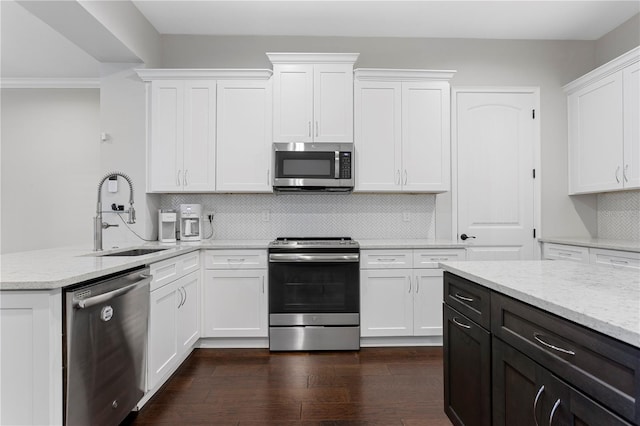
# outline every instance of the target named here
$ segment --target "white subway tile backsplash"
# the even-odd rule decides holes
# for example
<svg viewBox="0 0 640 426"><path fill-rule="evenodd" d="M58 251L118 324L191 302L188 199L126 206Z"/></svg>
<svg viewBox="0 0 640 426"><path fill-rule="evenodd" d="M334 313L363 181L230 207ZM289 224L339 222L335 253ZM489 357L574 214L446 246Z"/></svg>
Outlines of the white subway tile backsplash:
<svg viewBox="0 0 640 426"><path fill-rule="evenodd" d="M640 191L624 191L620 192L599 194L597 200L598 211L597 216L598 238L624 240L640 241Z"/></svg>
<svg viewBox="0 0 640 426"><path fill-rule="evenodd" d="M213 194L167 194L160 197L161 208L177 208L179 204L188 203L202 204L204 213L214 211L214 239L271 239L284 236L347 236L357 239L370 239L435 238L435 195L426 194ZM209 235L211 229L205 223L205 235Z"/></svg>

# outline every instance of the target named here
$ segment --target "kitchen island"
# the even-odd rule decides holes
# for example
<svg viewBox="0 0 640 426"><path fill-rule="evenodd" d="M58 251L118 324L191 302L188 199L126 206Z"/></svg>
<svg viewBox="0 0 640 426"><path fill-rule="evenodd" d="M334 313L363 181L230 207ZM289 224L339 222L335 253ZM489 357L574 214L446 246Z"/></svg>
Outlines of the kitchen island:
<svg viewBox="0 0 640 426"><path fill-rule="evenodd" d="M449 262L439 264L445 270L444 285L444 354L445 410L455 425L559 424L626 425L640 423L640 275L637 271L562 261L520 261L490 262Z"/></svg>

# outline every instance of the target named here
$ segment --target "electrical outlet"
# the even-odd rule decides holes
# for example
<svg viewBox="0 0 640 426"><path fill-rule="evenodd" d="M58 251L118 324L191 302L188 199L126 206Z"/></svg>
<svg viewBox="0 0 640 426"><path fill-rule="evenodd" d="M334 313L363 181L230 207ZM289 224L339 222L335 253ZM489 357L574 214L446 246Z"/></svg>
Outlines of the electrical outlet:
<svg viewBox="0 0 640 426"><path fill-rule="evenodd" d="M270 211L268 210L263 210L262 213L262 221L265 222L269 222L270 220Z"/></svg>
<svg viewBox="0 0 640 426"><path fill-rule="evenodd" d="M206 220L209 220L207 221L212 222L214 216L214 212L212 211L207 211L205 215Z"/></svg>
<svg viewBox="0 0 640 426"><path fill-rule="evenodd" d="M409 222L410 220L410 212L408 211L404 211L402 214L403 221L405 222Z"/></svg>

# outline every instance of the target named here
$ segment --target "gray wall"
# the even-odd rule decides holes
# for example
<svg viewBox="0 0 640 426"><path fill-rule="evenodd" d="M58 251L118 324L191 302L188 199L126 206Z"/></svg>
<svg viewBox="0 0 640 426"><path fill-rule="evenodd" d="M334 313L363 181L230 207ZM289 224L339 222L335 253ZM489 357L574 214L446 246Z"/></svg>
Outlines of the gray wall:
<svg viewBox="0 0 640 426"><path fill-rule="evenodd" d="M380 38L294 37L238 37L166 36L162 37L162 66L169 68L272 68L264 52L288 51L293 52L357 52L361 54L355 67L447 69L457 70L451 86L540 86L541 94L542 227L544 235L596 236L597 231L596 208L596 196L568 197L567 192L567 126L566 97L562 90L563 85L595 68L595 41L527 41L493 40ZM450 225L447 221L450 204L450 195L438 196L438 237L446 237Z"/></svg>
<svg viewBox="0 0 640 426"><path fill-rule="evenodd" d="M2 89L1 167L2 189L1 224L1 252L5 253L78 244L92 244L92 217L95 211L96 187L99 170L99 91L95 89Z"/></svg>
<svg viewBox="0 0 640 426"><path fill-rule="evenodd" d="M599 66L640 45L640 13L636 15L621 25L604 36L595 42L595 57L596 61L595 65Z"/></svg>

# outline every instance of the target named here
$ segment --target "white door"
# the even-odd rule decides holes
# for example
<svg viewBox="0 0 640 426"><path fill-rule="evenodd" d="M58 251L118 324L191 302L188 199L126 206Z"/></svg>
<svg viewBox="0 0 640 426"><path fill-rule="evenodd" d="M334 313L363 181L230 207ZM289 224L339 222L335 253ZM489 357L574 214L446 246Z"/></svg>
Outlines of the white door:
<svg viewBox="0 0 640 426"><path fill-rule="evenodd" d="M443 270L439 269L415 269L414 287L415 291L414 300L414 335L419 336L443 336L442 322L443 314L442 310L443 302Z"/></svg>
<svg viewBox="0 0 640 426"><path fill-rule="evenodd" d="M182 191L183 157L184 125L184 82L179 80L160 80L152 82L151 87L152 106L151 111L151 135L148 148L149 156L149 180L148 189L153 192L172 191Z"/></svg>
<svg viewBox="0 0 640 426"><path fill-rule="evenodd" d="M622 72L617 72L568 96L569 116L569 128L570 184L569 193L574 194L605 191L615 189L622 189L623 185L622 167L623 161L623 82Z"/></svg>
<svg viewBox="0 0 640 426"><path fill-rule="evenodd" d="M420 191L448 191L450 187L450 182L449 91L448 83L418 82L402 82L402 181L403 191L415 192Z"/></svg>
<svg viewBox="0 0 640 426"><path fill-rule="evenodd" d="M181 293L181 301L178 308L177 317L177 329L178 349L180 353L183 353L191 347L200 337L200 276L199 272L194 272L178 280L178 292Z"/></svg>
<svg viewBox="0 0 640 426"><path fill-rule="evenodd" d="M454 90L455 101L457 156L457 229L459 242L463 233L468 236L467 260L518 260L534 259L534 181L533 172L535 161L534 143L537 132L533 111L537 104L537 92L516 92L466 91Z"/></svg>
<svg viewBox="0 0 640 426"><path fill-rule="evenodd" d="M361 270L361 336L365 337L378 336L413 336L413 292L411 279L412 269L381 269L379 270Z"/></svg>
<svg viewBox="0 0 640 426"><path fill-rule="evenodd" d="M268 305L266 276L264 270L207 270L205 274L204 291L205 323L205 329L203 333L204 337L268 337Z"/></svg>
<svg viewBox="0 0 640 426"><path fill-rule="evenodd" d="M356 191L400 191L400 181L402 132L401 131L401 82L357 81L355 93L355 131Z"/></svg>
<svg viewBox="0 0 640 426"><path fill-rule="evenodd" d="M262 80L258 81L218 81L217 157L219 160L216 167L217 178L216 183L218 191L235 192L272 192L270 181L270 158L272 118L271 81Z"/></svg>
<svg viewBox="0 0 640 426"><path fill-rule="evenodd" d="M314 66L314 75L313 79L314 89L314 110L313 141L318 142L353 142L353 68L351 64L346 65L336 64L319 64Z"/></svg>
<svg viewBox="0 0 640 426"><path fill-rule="evenodd" d="M180 177L185 191L215 191L215 153L216 83L211 81L185 81L185 87L184 98L185 102L184 111L184 163Z"/></svg>
<svg viewBox="0 0 640 426"><path fill-rule="evenodd" d="M313 120L313 65L284 64L275 66L273 78L274 84L274 96L273 109L274 117L273 142L312 142Z"/></svg>
<svg viewBox="0 0 640 426"><path fill-rule="evenodd" d="M624 89L624 161L625 161L624 168L625 188L640 188L640 81L640 61L624 69L623 83Z"/></svg>

